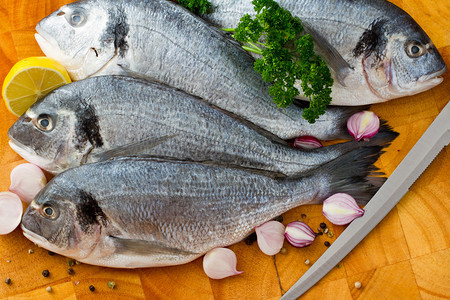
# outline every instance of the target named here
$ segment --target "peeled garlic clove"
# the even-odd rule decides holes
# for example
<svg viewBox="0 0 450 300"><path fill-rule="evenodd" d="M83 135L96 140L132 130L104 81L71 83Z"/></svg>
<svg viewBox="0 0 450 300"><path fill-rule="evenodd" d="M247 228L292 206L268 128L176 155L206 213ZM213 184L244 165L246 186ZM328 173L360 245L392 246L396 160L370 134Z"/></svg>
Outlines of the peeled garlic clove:
<svg viewBox="0 0 450 300"><path fill-rule="evenodd" d="M296 138L294 142L294 147L300 148L303 149L314 149L322 147L322 145L320 141L316 138L312 136L303 136Z"/></svg>
<svg viewBox="0 0 450 300"><path fill-rule="evenodd" d="M235 254L232 250L225 248L215 248L205 254L203 261L203 267L205 272L207 276L213 279L220 279L231 276L236 275L243 273L243 271L236 271L237 259Z"/></svg>
<svg viewBox="0 0 450 300"><path fill-rule="evenodd" d="M298 221L290 222L286 227L285 234L284 234L287 240L292 246L300 248L308 246L314 241L316 235L312 229L306 224L302 222Z"/></svg>
<svg viewBox="0 0 450 300"><path fill-rule="evenodd" d="M379 119L376 114L370 111L362 111L351 116L347 121L347 128L350 134L354 137L356 141L360 141L362 139L366 141L376 135L380 127L380 123Z"/></svg>
<svg viewBox="0 0 450 300"><path fill-rule="evenodd" d="M17 166L13 169L10 175L11 183L9 190L10 191L18 195L23 202L29 203L33 200L37 193L46 185L47 181L45 176L42 170L37 166L33 164L29 163L25 163Z"/></svg>
<svg viewBox="0 0 450 300"><path fill-rule="evenodd" d="M337 193L324 200L323 205L323 215L332 223L336 225L343 225L348 224L360 216L364 215L364 210L360 208L353 197L347 194L343 193Z"/></svg>
<svg viewBox="0 0 450 300"><path fill-rule="evenodd" d="M283 245L284 239L284 230L285 228L283 224L277 221L269 221L255 228L255 230L257 237L257 241L258 245L262 252L268 255L274 255L280 252Z"/></svg>
<svg viewBox="0 0 450 300"><path fill-rule="evenodd" d="M0 235L7 234L11 232L20 224L23 211L22 203L20 199L16 194L9 192L0 192Z"/></svg>

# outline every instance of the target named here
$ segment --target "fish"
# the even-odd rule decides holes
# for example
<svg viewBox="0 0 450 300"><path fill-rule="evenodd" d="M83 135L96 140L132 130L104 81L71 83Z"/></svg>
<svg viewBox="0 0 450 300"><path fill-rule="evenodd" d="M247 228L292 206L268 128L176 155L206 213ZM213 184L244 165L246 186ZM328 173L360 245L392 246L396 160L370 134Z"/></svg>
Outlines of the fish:
<svg viewBox="0 0 450 300"><path fill-rule="evenodd" d="M294 207L305 204L320 203L327 197L338 192L348 193L361 203L366 203L384 181L383 177L372 176L376 168L372 165L381 153L382 146L371 146L356 149L303 176L294 178L272 178L244 170L215 165L134 157L122 157L72 168L54 177L38 194L29 205L23 217L21 226L25 237L41 247L84 263L115 268L134 268L176 265L190 262L216 247L223 247L239 242L253 232L254 228Z"/></svg>
<svg viewBox="0 0 450 300"><path fill-rule="evenodd" d="M394 140L398 134L384 124L377 136L366 142L351 141L311 150L303 150L294 148L258 128L251 128L234 116L221 111L198 98L158 82L152 82L138 78L108 75L89 78L65 85L53 91L29 108L12 126L8 132L11 148L27 160L52 173L56 174L70 168L119 156L149 156L169 159L220 163L226 165L270 172L274 176L297 176L336 158L356 148L371 145L385 145Z"/></svg>
<svg viewBox="0 0 450 300"><path fill-rule="evenodd" d="M362 0L358 1L342 0L323 0L319 1L299 0L276 0L278 4L300 19L306 33L309 33L315 42L315 51L325 59L334 79L331 96L331 105L358 105L379 103L401 97L417 94L432 88L444 81L441 76L448 69L438 50L426 33L409 14L392 3L384 0ZM221 28L236 28L242 16L248 14L253 17L256 13L251 0L211 0L212 7L209 13L202 15L203 18ZM301 82L297 81L296 86L302 94Z"/></svg>
<svg viewBox="0 0 450 300"><path fill-rule="evenodd" d="M45 55L58 61L66 68L72 79L77 80L100 75L125 75L155 80L201 98L213 105L236 115L284 140L304 135L310 135L322 140L346 139L350 137L345 127L346 120L354 113L355 109L339 107L330 107L313 125L302 118L304 104L290 106L284 109L277 106L268 92L269 86L254 69L254 60L240 45L214 26L178 5L166 0L86 0L67 4L37 23L35 38Z"/></svg>

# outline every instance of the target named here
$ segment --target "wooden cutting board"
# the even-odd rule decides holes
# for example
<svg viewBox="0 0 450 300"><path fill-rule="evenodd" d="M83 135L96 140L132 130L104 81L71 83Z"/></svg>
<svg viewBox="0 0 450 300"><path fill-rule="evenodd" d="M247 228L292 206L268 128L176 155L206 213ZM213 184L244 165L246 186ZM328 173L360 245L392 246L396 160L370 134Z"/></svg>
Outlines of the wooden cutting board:
<svg viewBox="0 0 450 300"><path fill-rule="evenodd" d="M229 247L236 253L238 260L238 269L245 272L241 275L221 280L210 280L202 271L202 258L185 265L171 267L130 270L109 269L81 264L73 267L75 275L67 275L68 259L58 255L50 256L46 250L39 248L25 238L20 229L0 238L0 298L80 298L107 297L111 299L213 299L278 299L281 295L280 282L283 289L287 290L309 268L304 263L305 259L315 262L326 249L324 241L333 242L338 234L344 230L345 226L333 226L321 215L321 205L310 205L295 209L283 215L285 224L307 215L303 220L314 229L325 220L335 234L332 239L321 235L309 248L296 249L286 244L287 253L269 257L260 252L256 243L250 246L243 242ZM333 270L304 296L304 299L427 299L450 298L450 223L449 219L450 199L450 150L446 147L400 202L366 239L359 245ZM401 134L376 163L389 176L450 99L450 76L447 72L441 85L422 94L371 106L373 110ZM34 39L34 28L39 20L69 1L65 0L0 0L0 83L14 63L25 57L43 55ZM450 65L450 1L406 0L392 1L408 12L424 29L435 43L447 64ZM9 175L12 168L25 161L8 147L7 130L17 119L0 103L0 190L6 191L10 185ZM45 269L50 270L50 277L44 278L40 273ZM117 284L114 290L107 287L107 281L113 281ZM9 276L13 283L7 286L2 280ZM362 289L354 288L354 281L362 282ZM45 292L48 285L54 289L52 293ZM95 292L88 291L90 285L95 285ZM33 249L35 253L29 254L28 249Z"/></svg>

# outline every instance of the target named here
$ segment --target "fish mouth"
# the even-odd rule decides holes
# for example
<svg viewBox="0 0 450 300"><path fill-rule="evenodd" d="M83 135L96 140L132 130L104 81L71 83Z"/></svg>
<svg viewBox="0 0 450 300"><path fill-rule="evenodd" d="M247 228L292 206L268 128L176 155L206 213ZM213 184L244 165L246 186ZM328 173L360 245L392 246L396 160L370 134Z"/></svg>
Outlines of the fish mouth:
<svg viewBox="0 0 450 300"><path fill-rule="evenodd" d="M40 235L28 229L22 224L21 225L21 229L23 230L23 234L27 239L41 247L56 253L63 255L64 250L50 243L47 239Z"/></svg>
<svg viewBox="0 0 450 300"><path fill-rule="evenodd" d="M22 224L21 223L21 228L23 231L24 236L31 241L43 247L48 246L46 247L50 246L50 244L47 239L35 233L28 229Z"/></svg>
<svg viewBox="0 0 450 300"><path fill-rule="evenodd" d="M56 40L49 34L41 28L39 24L38 24L35 29L36 29L37 33L35 33L35 38L42 51L43 51L46 56L51 57L56 59L57 58L61 56L61 52L57 50L60 49L58 44Z"/></svg>
<svg viewBox="0 0 450 300"><path fill-rule="evenodd" d="M43 158L36 154L34 150L27 146L10 137L9 145L13 151L14 151L23 158L31 163L32 163L54 174L61 172L60 168L51 160Z"/></svg>
<svg viewBox="0 0 450 300"><path fill-rule="evenodd" d="M447 66L445 66L445 67L438 71L427 75L421 76L418 80L418 82L423 83L430 81L431 82L438 82L436 85L442 82L443 80L443 78L438 76L440 76L444 74L447 70Z"/></svg>

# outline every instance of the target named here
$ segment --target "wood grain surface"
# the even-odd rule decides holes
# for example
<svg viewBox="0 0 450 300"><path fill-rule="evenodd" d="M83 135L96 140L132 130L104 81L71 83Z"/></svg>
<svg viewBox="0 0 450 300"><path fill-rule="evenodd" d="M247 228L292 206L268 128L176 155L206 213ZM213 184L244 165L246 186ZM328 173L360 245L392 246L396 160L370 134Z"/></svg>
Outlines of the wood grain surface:
<svg viewBox="0 0 450 300"><path fill-rule="evenodd" d="M450 223L449 219L450 199L450 150L446 147L400 202L378 226L335 268L305 295L305 299L450 299ZM260 253L256 243L250 246L243 242L229 247L236 253L238 260L238 269L245 272L241 275L221 280L211 280L203 273L202 258L185 265L171 267L130 270L104 268L80 264L73 267L75 275L67 275L68 259L58 255L52 256L26 239L18 227L12 234L0 236L0 298L29 299L48 298L61 299L85 299L97 297L116 299L276 299L282 295L273 258ZM398 99L382 104L373 105L372 110L388 121L400 135L376 164L389 176L450 99L450 76L448 71L441 85L431 90L415 96ZM34 39L34 28L38 21L70 0L0 0L0 83L14 64L22 58L43 55ZM394 0L393 2L408 12L424 29L435 43L447 64L450 65L450 0ZM326 249L323 243L328 239L331 243L346 227L329 225L335 235L332 239L321 235L311 246L304 249L296 249L286 244L287 253L275 255L275 259L282 288L286 291L309 268L304 263L305 259L315 262ZM0 106L0 190L6 191L10 184L9 174L13 167L25 161L8 147L7 131L17 118L9 113L2 102ZM284 224L299 219L302 213L306 215L305 222L315 229L324 219L319 204L300 207L284 214ZM113 290L106 286L109 280L115 281L117 287ZM47 279L41 275L43 269L51 271ZM356 280L362 283L361 290L353 287ZM13 282L9 285L3 283L5 277L10 277ZM93 293L87 288L92 284L97 289ZM52 286L53 292L45 291L48 286ZM34 253L29 254L28 249L34 249Z"/></svg>

